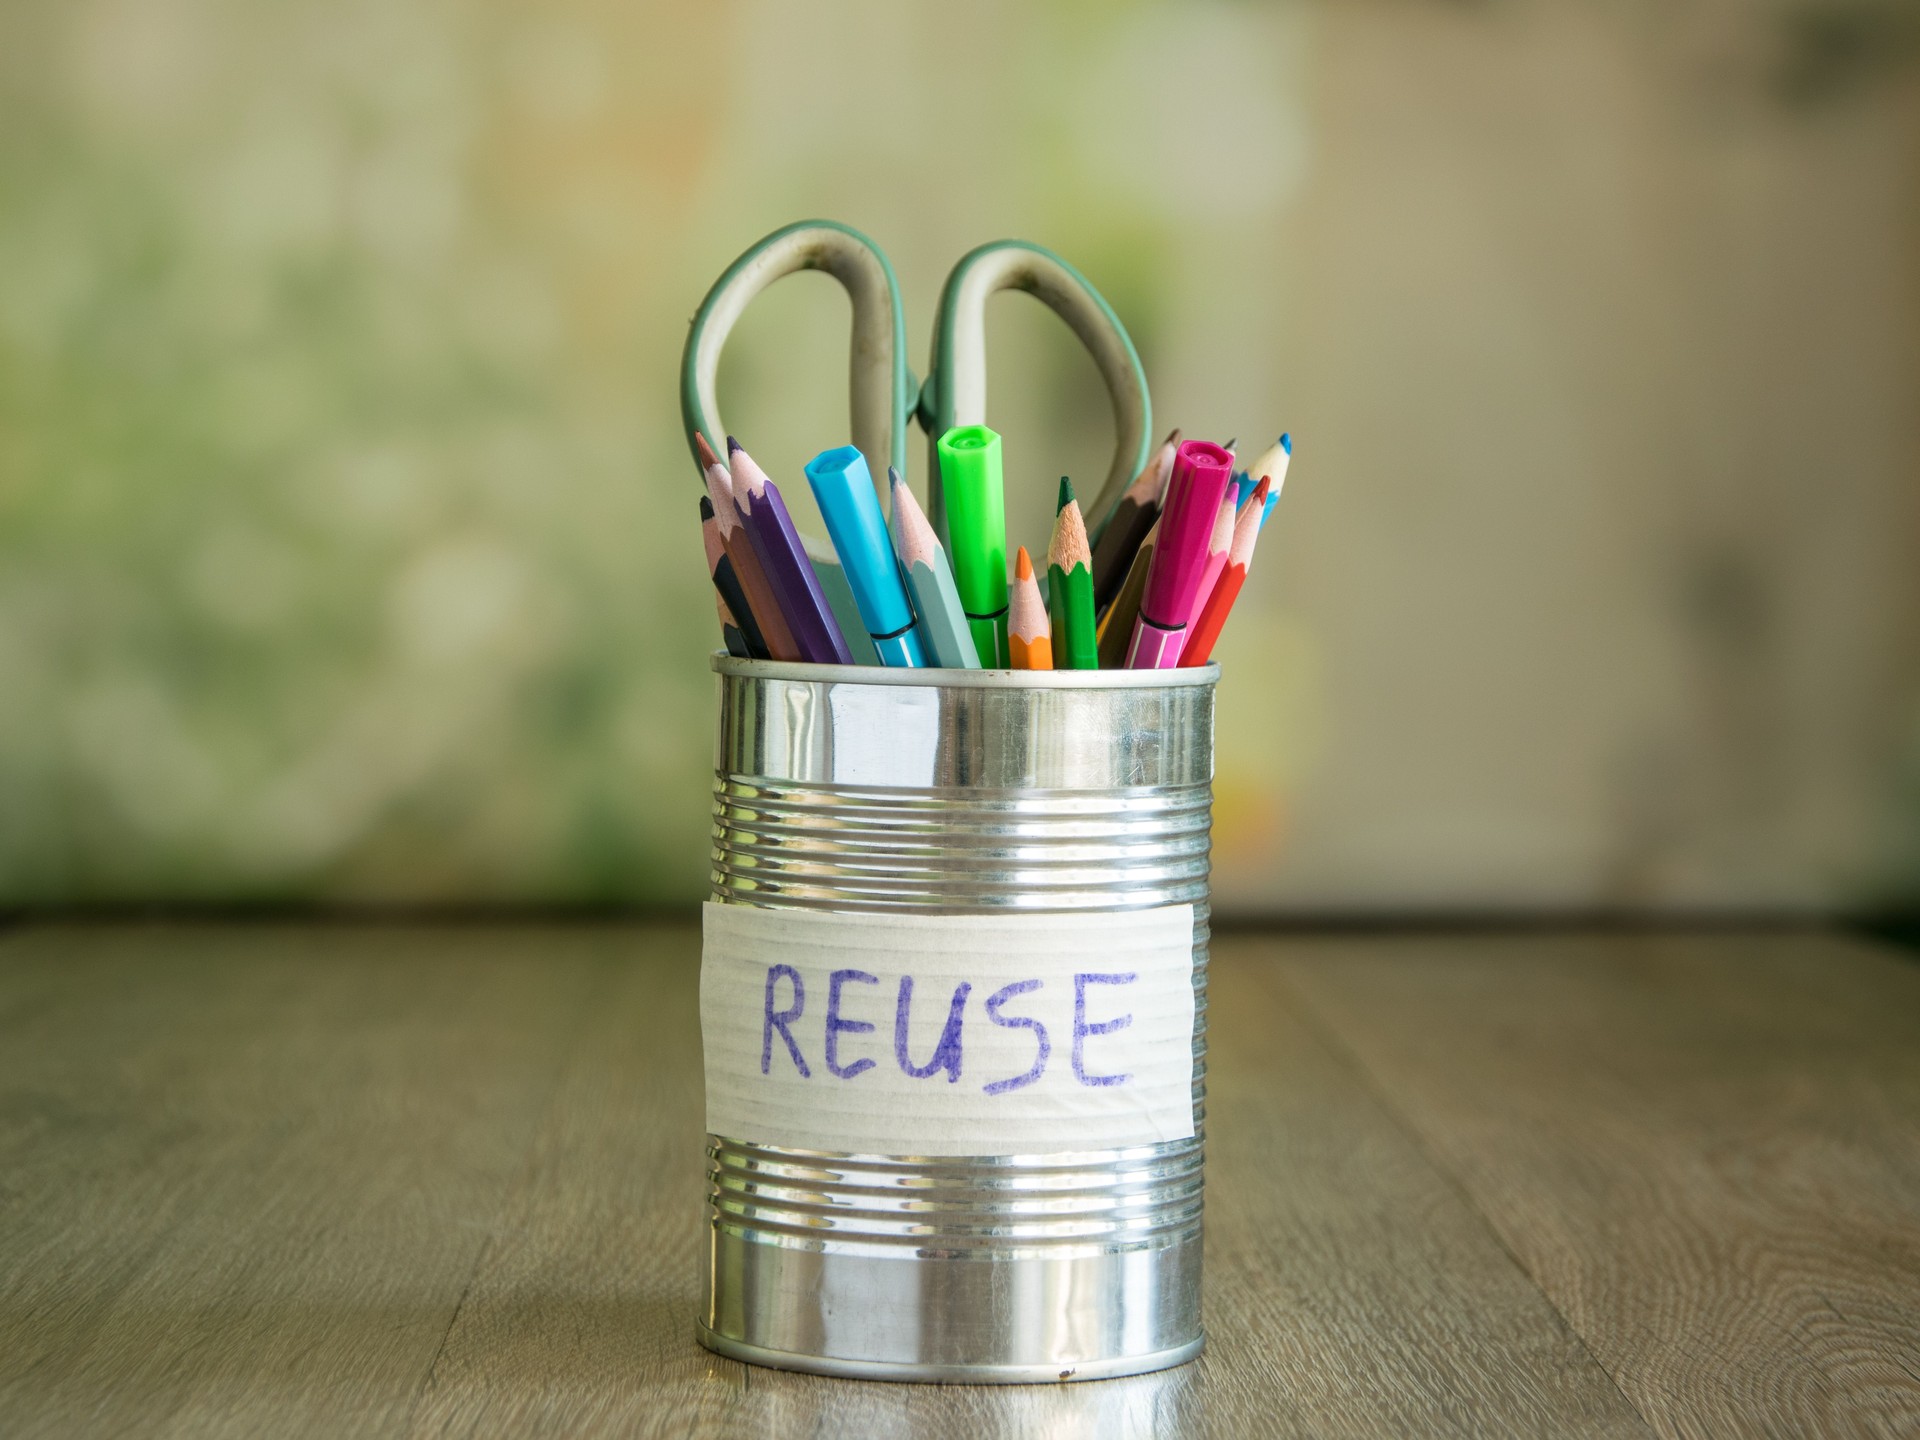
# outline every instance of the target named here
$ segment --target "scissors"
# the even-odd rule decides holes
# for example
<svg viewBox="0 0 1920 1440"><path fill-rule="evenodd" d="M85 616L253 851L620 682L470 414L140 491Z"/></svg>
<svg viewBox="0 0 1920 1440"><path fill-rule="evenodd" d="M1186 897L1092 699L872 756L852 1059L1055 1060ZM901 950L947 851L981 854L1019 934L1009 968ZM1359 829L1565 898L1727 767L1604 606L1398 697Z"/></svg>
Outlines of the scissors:
<svg viewBox="0 0 1920 1440"><path fill-rule="evenodd" d="M1111 395L1116 429L1115 453L1097 501L1084 512L1095 539L1128 484L1148 462L1152 418L1146 378L1131 339L1108 303L1078 271L1047 249L1018 239L989 242L964 255L945 280L933 333L931 371L922 384L907 365L904 315L894 270L882 251L862 233L835 221L813 220L783 226L749 248L716 281L694 316L682 360L681 409L690 452L697 432L721 455L726 453L716 391L717 368L726 340L751 301L772 282L797 271L823 270L841 283L851 300L850 397L852 442L865 457L882 497L889 464L906 476L907 422L917 420L928 438L928 515L938 534L947 534L936 442L950 427L986 422L985 303L997 291L1014 288L1032 294L1064 320L1090 353Z"/></svg>

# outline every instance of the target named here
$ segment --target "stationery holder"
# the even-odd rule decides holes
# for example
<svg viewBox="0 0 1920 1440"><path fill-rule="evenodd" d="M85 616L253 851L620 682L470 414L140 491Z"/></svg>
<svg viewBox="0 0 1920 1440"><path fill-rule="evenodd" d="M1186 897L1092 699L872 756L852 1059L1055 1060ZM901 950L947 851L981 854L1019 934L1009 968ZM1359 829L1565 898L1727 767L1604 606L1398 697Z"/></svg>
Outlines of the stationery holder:
<svg viewBox="0 0 1920 1440"><path fill-rule="evenodd" d="M712 1350L745 1361L819 1373L882 1379L1010 1383L1105 1378L1175 1366L1200 1352L1202 1162L1213 703L1218 670L1020 672L816 666L735 659L715 655L719 705L712 864L701 994L708 1096L708 1289L698 1337Z"/></svg>

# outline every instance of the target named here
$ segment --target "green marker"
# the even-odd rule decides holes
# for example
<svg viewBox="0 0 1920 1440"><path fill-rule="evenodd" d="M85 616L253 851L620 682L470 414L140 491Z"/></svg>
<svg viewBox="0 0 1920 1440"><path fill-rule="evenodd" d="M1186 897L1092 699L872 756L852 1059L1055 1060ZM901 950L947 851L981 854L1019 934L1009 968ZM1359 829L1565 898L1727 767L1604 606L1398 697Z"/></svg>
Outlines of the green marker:
<svg viewBox="0 0 1920 1440"><path fill-rule="evenodd" d="M1007 573L1003 475L1000 436L982 424L952 428L937 442L950 557L959 595L984 668L1011 668L1008 634L1009 591Z"/></svg>

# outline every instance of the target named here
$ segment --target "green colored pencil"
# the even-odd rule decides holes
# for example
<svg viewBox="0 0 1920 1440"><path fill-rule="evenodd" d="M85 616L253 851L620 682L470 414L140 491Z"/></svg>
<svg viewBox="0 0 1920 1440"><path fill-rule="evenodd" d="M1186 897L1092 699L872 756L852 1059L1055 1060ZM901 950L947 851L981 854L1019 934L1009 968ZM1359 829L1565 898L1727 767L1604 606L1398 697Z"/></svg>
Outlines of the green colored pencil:
<svg viewBox="0 0 1920 1440"><path fill-rule="evenodd" d="M1083 517L1067 476L1061 479L1056 520L1048 552L1048 584L1053 642L1053 661L1056 669L1098 669L1099 663L1089 546Z"/></svg>

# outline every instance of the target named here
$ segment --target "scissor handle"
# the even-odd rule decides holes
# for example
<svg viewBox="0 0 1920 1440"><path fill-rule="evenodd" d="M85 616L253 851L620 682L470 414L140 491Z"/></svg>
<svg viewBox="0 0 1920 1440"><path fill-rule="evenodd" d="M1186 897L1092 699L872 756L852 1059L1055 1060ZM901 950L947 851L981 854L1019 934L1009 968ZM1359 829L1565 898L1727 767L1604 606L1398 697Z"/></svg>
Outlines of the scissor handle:
<svg viewBox="0 0 1920 1440"><path fill-rule="evenodd" d="M1069 264L1043 247L1022 241L1004 240L983 245L963 257L948 276L937 313L932 348L932 370L918 400L918 416L930 442L928 486L930 520L944 533L944 505L937 451L939 437L954 425L983 424L986 419L985 304L993 292L1016 288L1032 294L1062 318L1088 349L1102 375L1112 401L1117 434L1114 458L1098 498L1084 511L1090 532L1097 535L1122 493L1148 461L1152 410L1144 372L1126 329L1097 289Z"/></svg>
<svg viewBox="0 0 1920 1440"><path fill-rule="evenodd" d="M889 463L904 472L908 405L913 383L906 362L904 315L893 268L878 247L861 233L836 221L814 220L794 223L772 232L743 253L716 281L694 316L683 356L681 372L681 410L690 452L696 433L704 433L718 455L726 454L716 392L719 358L732 329L751 301L772 282L801 270L823 270L837 279L848 292L852 306L850 357L851 432L854 445L864 453L877 486L883 486Z"/></svg>

